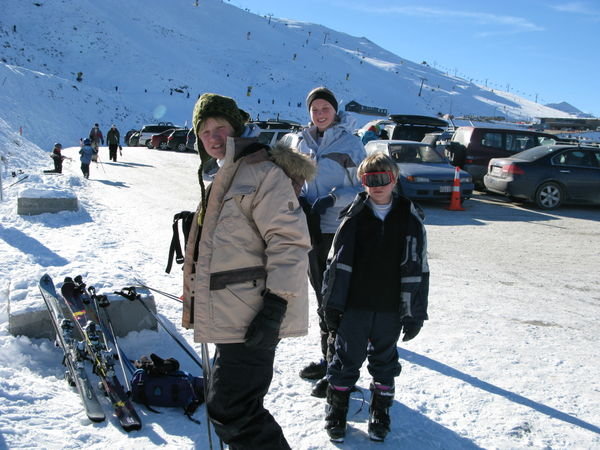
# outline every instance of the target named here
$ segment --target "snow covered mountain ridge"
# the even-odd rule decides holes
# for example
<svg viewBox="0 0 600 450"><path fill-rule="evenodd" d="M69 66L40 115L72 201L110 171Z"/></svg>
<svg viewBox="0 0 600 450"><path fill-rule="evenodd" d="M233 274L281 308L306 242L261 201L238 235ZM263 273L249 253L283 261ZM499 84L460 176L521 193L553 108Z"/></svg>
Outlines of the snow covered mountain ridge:
<svg viewBox="0 0 600 450"><path fill-rule="evenodd" d="M114 123L123 131L161 120L168 120L180 125L188 124L195 99L203 92L216 92L234 97L254 118L267 119L277 117L306 122L308 117L304 101L306 93L317 85L326 85L335 92L342 105L353 101L399 114L503 116L515 120L531 120L537 117L570 117L570 113L547 107L506 92L488 89L421 63L412 62L383 49L367 39L351 36L319 25L258 16L220 0L204 0L196 5L186 0L133 0L125 3L117 0L71 2L67 0L24 2L20 0L4 0L0 27L0 115L13 130L21 130L31 141L45 148L57 140L74 145L97 121L104 130ZM359 116L359 126L371 118Z"/></svg>

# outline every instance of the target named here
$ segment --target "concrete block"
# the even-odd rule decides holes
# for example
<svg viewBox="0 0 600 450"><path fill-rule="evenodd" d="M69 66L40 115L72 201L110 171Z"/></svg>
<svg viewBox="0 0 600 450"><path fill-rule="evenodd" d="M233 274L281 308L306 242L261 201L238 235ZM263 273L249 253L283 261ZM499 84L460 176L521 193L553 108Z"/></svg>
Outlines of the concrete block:
<svg viewBox="0 0 600 450"><path fill-rule="evenodd" d="M17 213L20 215L35 215L45 213L54 213L62 211L78 211L78 200L76 196L72 191L55 189L40 189L30 188L20 192L17 199Z"/></svg>
<svg viewBox="0 0 600 450"><path fill-rule="evenodd" d="M33 299L18 300L9 298L8 308L9 322L8 330L13 335L23 335L32 338L45 338L53 340L56 336L48 311L40 293L39 298ZM147 329L157 330L157 321L138 300L131 301L112 293L106 294L110 302L107 311L112 323L116 335L120 337L127 335L130 331L139 331ZM140 288L136 291L141 295L141 298L151 311L156 315L156 305L153 295L147 290ZM64 311L66 317L70 317L69 311ZM93 311L91 304L88 312ZM90 313L93 318L96 313Z"/></svg>

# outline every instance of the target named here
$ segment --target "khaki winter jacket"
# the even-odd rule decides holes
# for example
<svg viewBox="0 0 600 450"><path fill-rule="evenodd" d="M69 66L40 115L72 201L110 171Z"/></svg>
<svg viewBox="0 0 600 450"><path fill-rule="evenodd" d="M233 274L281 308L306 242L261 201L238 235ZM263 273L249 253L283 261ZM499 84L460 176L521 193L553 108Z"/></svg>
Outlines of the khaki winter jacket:
<svg viewBox="0 0 600 450"><path fill-rule="evenodd" d="M280 338L305 335L308 327L307 253L311 245L305 217L296 197L305 179L314 176L315 167L308 158L288 148L277 147L268 151L264 148L248 152L249 144L257 142L255 138L228 138L225 161L212 182L202 226L197 225L202 205L198 207L188 239L184 265L184 294L183 327L194 328L195 342L242 343L249 324L263 306L263 293L266 288L289 302L280 333ZM197 249L197 260L194 255L199 232L201 236Z"/></svg>

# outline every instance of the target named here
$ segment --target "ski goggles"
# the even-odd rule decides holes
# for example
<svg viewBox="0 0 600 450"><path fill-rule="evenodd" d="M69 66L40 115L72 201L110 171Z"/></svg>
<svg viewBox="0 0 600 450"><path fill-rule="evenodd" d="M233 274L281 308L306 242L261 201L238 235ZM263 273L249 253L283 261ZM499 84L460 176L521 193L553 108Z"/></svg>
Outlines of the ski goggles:
<svg viewBox="0 0 600 450"><path fill-rule="evenodd" d="M379 187L388 185L394 181L394 176L392 171L384 171L382 172L367 172L362 175L361 180L363 185L369 187Z"/></svg>

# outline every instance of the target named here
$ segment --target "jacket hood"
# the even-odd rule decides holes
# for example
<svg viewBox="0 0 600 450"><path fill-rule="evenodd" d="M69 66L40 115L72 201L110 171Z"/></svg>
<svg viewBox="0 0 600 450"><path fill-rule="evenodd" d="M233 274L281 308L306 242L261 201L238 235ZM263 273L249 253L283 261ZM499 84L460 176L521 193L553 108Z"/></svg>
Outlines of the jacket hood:
<svg viewBox="0 0 600 450"><path fill-rule="evenodd" d="M307 180L312 180L316 173L316 164L306 155L286 145L278 143L272 148L264 144L260 144L256 138L228 138L228 146L232 147L226 154L225 160L231 159L235 161L243 156L249 164L270 161L279 166L292 181L296 195L299 195L302 187Z"/></svg>

